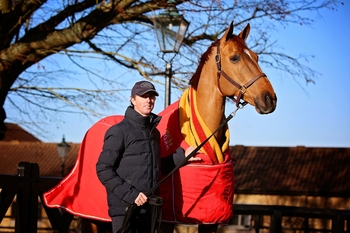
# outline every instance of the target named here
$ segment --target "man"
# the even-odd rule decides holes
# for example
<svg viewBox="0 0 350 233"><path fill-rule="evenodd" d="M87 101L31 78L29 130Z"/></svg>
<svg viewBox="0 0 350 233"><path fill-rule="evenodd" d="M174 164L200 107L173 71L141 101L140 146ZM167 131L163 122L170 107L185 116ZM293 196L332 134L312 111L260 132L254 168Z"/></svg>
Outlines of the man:
<svg viewBox="0 0 350 233"><path fill-rule="evenodd" d="M122 226L125 214L129 206L134 202L137 206L133 215L131 226L133 227L133 232L142 233L151 233L151 213L148 198L144 193L155 185L158 181L160 169L169 171L179 163L194 150L194 147L187 148L186 153L180 147L175 153L161 160L160 157L160 134L156 127L162 118L152 113L158 93L153 84L147 81L141 81L136 83L132 89L130 101L132 105L127 108L123 121L111 127L105 134L103 149L96 165L97 175L99 179L106 188L109 209L108 213L112 220L113 233L116 233ZM196 158L191 158L191 160L196 160Z"/></svg>

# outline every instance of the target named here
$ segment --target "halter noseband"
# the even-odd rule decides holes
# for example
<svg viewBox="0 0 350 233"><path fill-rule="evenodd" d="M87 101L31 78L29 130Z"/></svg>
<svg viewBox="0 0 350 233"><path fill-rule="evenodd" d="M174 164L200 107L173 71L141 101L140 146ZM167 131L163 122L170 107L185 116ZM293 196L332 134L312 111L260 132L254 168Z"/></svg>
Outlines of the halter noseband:
<svg viewBox="0 0 350 233"><path fill-rule="evenodd" d="M243 100L243 97L247 89L256 81L260 78L262 77L266 77L265 73L260 73L245 84L241 85L229 77L221 68L221 64L220 47L220 43L218 43L217 48L217 54L215 58L218 70L217 72L218 82L218 86L221 93L222 93L219 80L221 75L222 76L233 85L239 89L239 93L236 99L234 95L230 96L226 96L235 102L236 103L236 107L239 107L240 103L243 106L247 104L247 102ZM242 100L244 102L239 102Z"/></svg>

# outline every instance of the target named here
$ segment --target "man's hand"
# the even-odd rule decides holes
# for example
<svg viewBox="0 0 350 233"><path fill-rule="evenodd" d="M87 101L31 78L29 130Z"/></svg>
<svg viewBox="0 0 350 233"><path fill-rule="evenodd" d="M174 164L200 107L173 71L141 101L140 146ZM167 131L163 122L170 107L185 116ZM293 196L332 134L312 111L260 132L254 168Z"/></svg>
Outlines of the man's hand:
<svg viewBox="0 0 350 233"><path fill-rule="evenodd" d="M186 157L191 154L191 152L195 150L197 148L193 146L190 146L190 147L186 149L185 154ZM199 157L195 157L195 155L191 157L188 161L200 161L203 160Z"/></svg>
<svg viewBox="0 0 350 233"><path fill-rule="evenodd" d="M147 196L143 193L141 191L135 200L135 204L138 206L140 206L147 202Z"/></svg>

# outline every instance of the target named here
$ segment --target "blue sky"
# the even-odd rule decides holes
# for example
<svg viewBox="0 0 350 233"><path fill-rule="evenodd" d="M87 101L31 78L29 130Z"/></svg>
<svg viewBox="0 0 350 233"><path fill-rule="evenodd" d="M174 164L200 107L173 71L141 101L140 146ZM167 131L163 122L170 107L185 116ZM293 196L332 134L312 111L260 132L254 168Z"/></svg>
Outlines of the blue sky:
<svg viewBox="0 0 350 233"><path fill-rule="evenodd" d="M314 27L291 25L284 30L279 30L276 36L280 45L284 47L286 52L295 55L300 53L314 55L315 59L310 59L308 65L321 74L314 84L307 84L302 80L297 81L285 77L279 73L266 71L275 89L278 99L277 107L274 113L262 116L255 113L252 107L248 107L238 112L236 118L230 123L231 137L231 145L240 144L250 146L296 146L319 147L350 147L350 71L349 67L350 57L350 6L347 1L345 6L340 6L338 11L321 11L323 18L317 17Z"/></svg>
<svg viewBox="0 0 350 233"><path fill-rule="evenodd" d="M315 17L316 22L313 26L290 25L284 29L279 29L273 36L284 49L286 53L296 56L301 53L315 56L307 65L321 74L314 84L306 84L303 79L294 80L285 74L270 70L264 70L272 83L278 98L277 109L270 115L259 115L250 105L238 111L236 115L229 123L231 135L230 145L261 146L289 146L324 147L350 147L350 44L350 5L347 1L344 5L340 5L337 11L324 10L320 12L322 17ZM95 123L80 116L68 116L60 126L53 129L55 133L54 138L40 139L46 142L60 142L63 134L68 142L82 142L85 132ZM164 98L159 98L156 104L155 113L159 113L164 105ZM129 101L125 101L120 111L115 113L122 115ZM227 114L234 110L233 104L227 104ZM172 102L178 98L172 95Z"/></svg>

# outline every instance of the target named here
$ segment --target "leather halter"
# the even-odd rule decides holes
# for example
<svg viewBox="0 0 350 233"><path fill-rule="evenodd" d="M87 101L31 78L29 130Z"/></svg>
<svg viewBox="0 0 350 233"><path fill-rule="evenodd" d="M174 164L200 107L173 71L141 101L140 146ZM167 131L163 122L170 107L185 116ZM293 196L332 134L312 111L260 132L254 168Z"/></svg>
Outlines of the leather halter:
<svg viewBox="0 0 350 233"><path fill-rule="evenodd" d="M260 73L245 84L241 85L228 76L221 68L221 64L220 47L220 43L218 43L217 48L217 54L215 58L218 70L217 72L218 82L218 86L221 93L222 93L219 80L221 75L222 76L233 85L239 89L239 93L236 99L234 95L230 96L226 96L235 102L236 103L236 107L239 107L240 103L243 106L247 104L246 100L245 102L243 98L243 97L247 89L256 81L260 78L263 77L267 77L264 73ZM244 102L239 102L242 100Z"/></svg>

